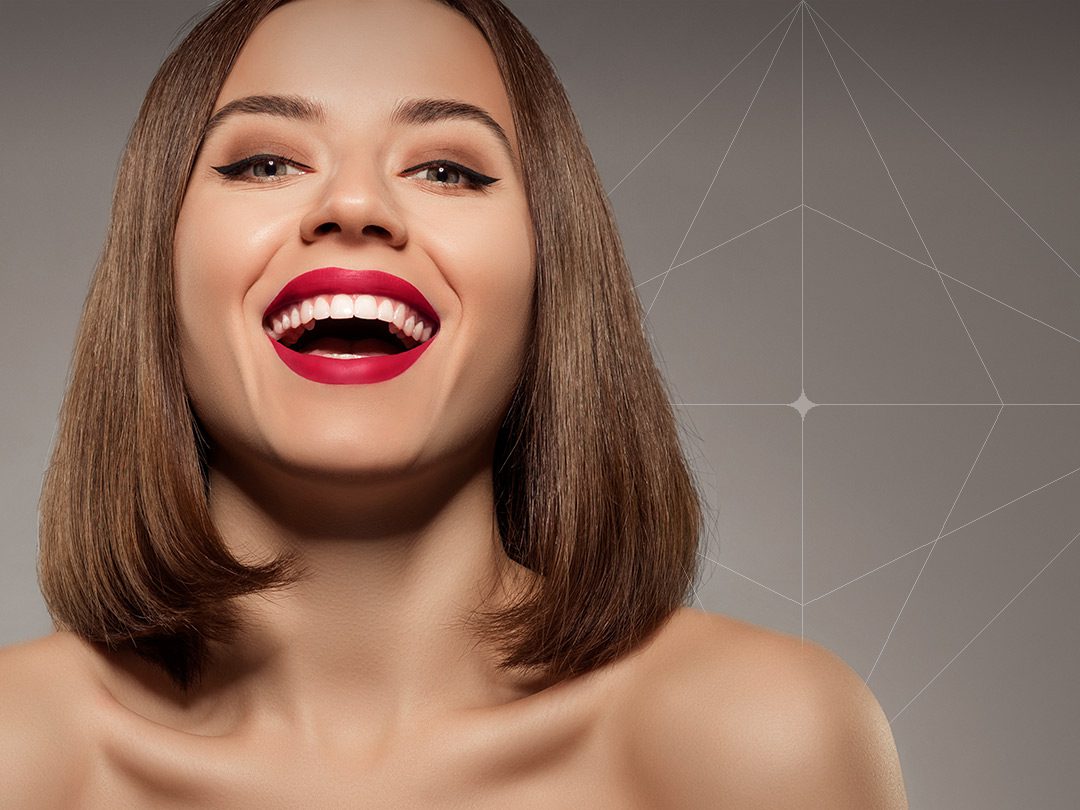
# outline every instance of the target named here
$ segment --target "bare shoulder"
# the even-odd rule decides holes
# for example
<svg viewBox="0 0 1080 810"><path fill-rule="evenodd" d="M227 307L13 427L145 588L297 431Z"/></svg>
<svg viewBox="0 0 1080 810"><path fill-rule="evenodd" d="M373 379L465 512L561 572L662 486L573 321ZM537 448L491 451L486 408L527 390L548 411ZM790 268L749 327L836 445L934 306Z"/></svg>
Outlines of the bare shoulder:
<svg viewBox="0 0 1080 810"><path fill-rule="evenodd" d="M650 806L689 808L873 808L877 810L905 810L908 806L895 743L884 712L866 684L842 659L819 645L724 616L685 608L677 611L641 663L627 714L627 755Z"/></svg>
<svg viewBox="0 0 1080 810"><path fill-rule="evenodd" d="M0 793L10 805L29 808L71 806L89 763L86 720L95 709L94 676L89 648L73 634L60 632L0 649Z"/></svg>

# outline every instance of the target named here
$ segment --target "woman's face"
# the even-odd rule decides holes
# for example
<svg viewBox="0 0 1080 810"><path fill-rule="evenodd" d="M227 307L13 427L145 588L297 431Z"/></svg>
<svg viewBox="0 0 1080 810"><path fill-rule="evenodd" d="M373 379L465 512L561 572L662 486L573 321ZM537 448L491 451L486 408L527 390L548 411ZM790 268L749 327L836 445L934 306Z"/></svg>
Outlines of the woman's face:
<svg viewBox="0 0 1080 810"><path fill-rule="evenodd" d="M314 473L390 475L483 445L495 435L524 361L535 280L533 232L517 158L519 157L508 99L492 52L483 37L463 16L435 0L295 0L273 11L252 32L215 103L215 112L247 96L282 96L302 101L273 114L250 110L227 115L207 135L190 178L174 237L175 285L185 380L197 414L221 452L309 476ZM505 145L489 125L464 115L401 115L400 110L422 98L463 102L484 110L506 134ZM393 329L412 327L427 304L426 330L403 339L378 318L398 316ZM351 271L377 270L407 282L404 290ZM341 355L400 354L412 365ZM314 269L341 268L290 282Z"/></svg>

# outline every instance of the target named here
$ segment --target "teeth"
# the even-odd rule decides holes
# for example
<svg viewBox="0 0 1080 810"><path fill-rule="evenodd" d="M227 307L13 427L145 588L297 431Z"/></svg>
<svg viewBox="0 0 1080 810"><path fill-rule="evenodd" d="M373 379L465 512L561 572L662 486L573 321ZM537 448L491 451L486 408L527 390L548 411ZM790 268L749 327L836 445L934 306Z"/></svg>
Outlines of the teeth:
<svg viewBox="0 0 1080 810"><path fill-rule="evenodd" d="M378 316L378 305L375 297L371 295L358 295L354 297L355 307L355 316L366 319L376 319Z"/></svg>
<svg viewBox="0 0 1080 810"><path fill-rule="evenodd" d="M406 304L387 297L368 295L333 294L316 296L290 305L272 316L267 333L274 339L287 344L294 343L304 332L314 328L317 321L329 318L342 319L354 317L388 322L390 331L403 339L407 345L425 342L431 337L433 327L424 323L418 314Z"/></svg>
<svg viewBox="0 0 1080 810"><path fill-rule="evenodd" d="M330 318L335 319L344 319L353 317L354 313L353 298L344 294L338 294L333 296L330 303Z"/></svg>

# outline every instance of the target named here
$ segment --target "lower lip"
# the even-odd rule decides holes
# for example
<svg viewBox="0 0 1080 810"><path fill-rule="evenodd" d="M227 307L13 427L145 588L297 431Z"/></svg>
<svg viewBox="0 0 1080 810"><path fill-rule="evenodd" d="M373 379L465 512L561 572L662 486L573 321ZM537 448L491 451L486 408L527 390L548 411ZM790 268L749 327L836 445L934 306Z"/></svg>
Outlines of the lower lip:
<svg viewBox="0 0 1080 810"><path fill-rule="evenodd" d="M434 340L435 336L413 348L397 354L357 358L334 358L297 352L290 349L274 339L267 336L281 360L297 375L317 383L342 385L377 383L397 377L413 365Z"/></svg>

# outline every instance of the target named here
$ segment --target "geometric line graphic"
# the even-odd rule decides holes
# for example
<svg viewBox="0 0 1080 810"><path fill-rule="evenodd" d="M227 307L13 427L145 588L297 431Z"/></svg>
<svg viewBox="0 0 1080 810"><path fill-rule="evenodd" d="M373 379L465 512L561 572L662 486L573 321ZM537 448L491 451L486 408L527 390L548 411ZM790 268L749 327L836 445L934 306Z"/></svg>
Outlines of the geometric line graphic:
<svg viewBox="0 0 1080 810"><path fill-rule="evenodd" d="M940 669L914 696L889 718L890 724L914 702L982 633L1044 572L1065 552L1080 535L1080 532L1074 536L1056 553L1046 563L1011 599L966 643Z"/></svg>
<svg viewBox="0 0 1080 810"><path fill-rule="evenodd" d="M994 487L994 476L979 473L993 444L995 470L1009 462L1000 453L1017 442L1014 428L1002 435L999 425L1008 413L1063 408L1068 423L1080 401L1080 292L1074 266L814 8L802 1L784 15L607 193L634 194L635 177L710 110L721 84L742 80L747 88L740 109L729 98L727 119L716 112L700 142L717 148L719 158L683 161L716 166L695 207L689 208L670 261L635 282L650 293L643 321L686 418L699 407L718 428L717 450L741 461L716 465L722 530L733 545L700 555L713 569L799 609L799 636L807 637L807 613L856 583L888 575L903 560L917 561L909 580L889 585L874 607L873 626L883 628L869 655L864 680L882 673L897 637L939 564L942 545L967 532L996 531L993 521L1078 480L1080 453L1073 453L1068 473L1030 481L1022 494ZM941 505L934 529L917 522L927 518L890 504L896 516L876 530L866 497L849 499L850 520L821 535L822 452L843 445L844 424L880 431L878 453L862 459L857 449L827 462L857 485L875 477L888 479L892 441L926 452L927 486L906 485L912 502ZM746 506L755 496L737 481L737 470L752 467L755 447L740 443L747 430L779 430L776 413L798 414L797 437L799 469L791 484L792 521L776 518L776 530L799 563L774 575L758 575L765 558L749 528L762 520ZM998 243L969 236L984 230L995 238L1008 227L995 219L993 227L955 217L962 194L973 200L987 193L1037 245L1010 236L1012 253L995 264ZM935 163L933 171L920 171L902 146L926 129L977 185L965 186ZM828 544L851 565L865 558L867 565L825 585L815 572L817 596L807 597L808 571ZM908 683L909 698L891 717L899 717L1068 546L1071 540L923 685ZM765 151L773 148L777 166L792 168L794 184L772 173L761 199L738 205L753 189L753 172L773 166ZM947 208L935 213L935 182L948 183ZM949 439L950 456L933 455L935 430ZM957 519L957 508L967 502L983 504L978 516ZM987 427L972 418L980 407L996 409ZM1046 267L1036 249L1051 253L1057 265ZM991 216L981 201L969 216ZM745 369L770 368L769 381ZM714 371L707 377L698 373L706 360ZM754 421L754 408L775 415ZM1026 429L1038 431L1041 420L1033 416ZM858 59L842 63L840 49Z"/></svg>
<svg viewBox="0 0 1080 810"><path fill-rule="evenodd" d="M762 88L767 81L776 59L786 40L799 10L799 6L791 12L791 18L755 91L719 162L712 178L675 252L658 288L645 312L644 320L647 320L653 305L659 296L668 275L673 267L709 196L731 152L746 121L752 110Z"/></svg>
<svg viewBox="0 0 1080 810"><path fill-rule="evenodd" d="M819 20L830 29L875 76L952 152L1023 224L1033 234L1076 276L1080 278L1080 273L1018 212L997 191L968 161L953 148L950 143L905 100L887 80L878 73L876 69L827 22L822 16L807 3L802 3L812 14L812 19Z"/></svg>

